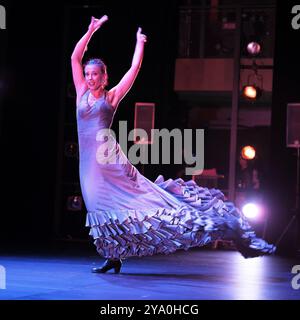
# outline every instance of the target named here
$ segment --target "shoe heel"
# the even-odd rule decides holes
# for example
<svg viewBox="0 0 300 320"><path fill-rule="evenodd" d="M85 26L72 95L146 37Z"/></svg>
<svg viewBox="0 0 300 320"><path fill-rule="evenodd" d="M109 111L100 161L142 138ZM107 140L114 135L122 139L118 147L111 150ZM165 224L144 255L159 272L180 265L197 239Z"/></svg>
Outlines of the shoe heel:
<svg viewBox="0 0 300 320"><path fill-rule="evenodd" d="M121 266L118 266L114 268L114 270L115 274L119 274L120 272Z"/></svg>
<svg viewBox="0 0 300 320"><path fill-rule="evenodd" d="M119 274L120 272L120 270L122 266L122 262L123 261L119 260L115 262L114 268L115 274Z"/></svg>
<svg viewBox="0 0 300 320"><path fill-rule="evenodd" d="M92 269L92 272L97 273L105 273L110 270L113 269L114 269L115 274L116 274L120 273L121 265L122 267L122 262L119 260L113 260L107 259L103 265L102 267L96 267Z"/></svg>

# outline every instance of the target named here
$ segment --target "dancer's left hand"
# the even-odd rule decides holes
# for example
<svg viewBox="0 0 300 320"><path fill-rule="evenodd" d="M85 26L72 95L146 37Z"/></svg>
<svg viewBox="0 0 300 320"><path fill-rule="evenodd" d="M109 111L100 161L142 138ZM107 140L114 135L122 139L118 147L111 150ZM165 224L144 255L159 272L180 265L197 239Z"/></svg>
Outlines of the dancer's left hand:
<svg viewBox="0 0 300 320"><path fill-rule="evenodd" d="M143 42L143 43L147 42L147 37L146 35L142 33L142 29L143 28L139 27L136 35L137 37L137 42Z"/></svg>

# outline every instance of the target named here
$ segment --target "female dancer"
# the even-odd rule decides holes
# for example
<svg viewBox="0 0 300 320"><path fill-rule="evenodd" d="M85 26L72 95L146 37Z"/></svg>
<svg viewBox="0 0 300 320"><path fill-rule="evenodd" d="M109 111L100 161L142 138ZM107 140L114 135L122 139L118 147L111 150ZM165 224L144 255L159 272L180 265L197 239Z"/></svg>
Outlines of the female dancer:
<svg viewBox="0 0 300 320"><path fill-rule="evenodd" d="M219 190L200 187L193 181L185 182L181 179L174 180L170 179L166 180L160 175L154 183L147 179L130 163L109 130L115 113L120 102L132 86L140 69L147 38L139 27L136 36L136 44L131 66L118 84L109 90L106 90L108 79L106 66L101 59L90 59L82 66L82 59L93 33L101 27L108 19L106 15L98 19L92 17L88 30L76 45L71 58L73 79L77 94L76 109L80 159L79 169L82 194L87 210L87 223L99 254L107 259L102 267L92 268L92 272L103 273L111 269L119 274L123 259L132 256L143 256L161 253L168 254L183 249L204 245L216 239L232 239L244 257L252 257L275 252L274 246L257 237L242 214L232 203L224 201L224 196Z"/></svg>

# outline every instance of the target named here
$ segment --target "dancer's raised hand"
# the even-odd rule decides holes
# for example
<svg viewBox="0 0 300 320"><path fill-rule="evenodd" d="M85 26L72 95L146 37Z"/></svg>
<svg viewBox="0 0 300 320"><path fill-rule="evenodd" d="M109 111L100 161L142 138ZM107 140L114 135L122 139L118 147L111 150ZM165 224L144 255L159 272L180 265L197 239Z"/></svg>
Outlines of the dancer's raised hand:
<svg viewBox="0 0 300 320"><path fill-rule="evenodd" d="M102 25L103 24L108 20L108 16L106 15L103 16L99 19L96 18L92 16L91 19L90 25L89 25L88 29L92 32L94 32L98 30Z"/></svg>
<svg viewBox="0 0 300 320"><path fill-rule="evenodd" d="M146 35L142 33L142 29L143 28L139 27L136 35L137 37L137 41L140 42L147 42L147 37Z"/></svg>

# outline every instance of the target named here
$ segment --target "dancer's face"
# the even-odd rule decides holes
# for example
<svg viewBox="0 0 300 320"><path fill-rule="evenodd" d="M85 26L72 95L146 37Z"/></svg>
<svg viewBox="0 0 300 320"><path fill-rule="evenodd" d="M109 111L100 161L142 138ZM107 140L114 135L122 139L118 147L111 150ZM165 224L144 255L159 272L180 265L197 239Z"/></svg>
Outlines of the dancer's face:
<svg viewBox="0 0 300 320"><path fill-rule="evenodd" d="M86 65L84 72L85 72L85 78L87 85L90 90L96 90L100 88L103 88L105 83L105 74L102 73L100 68L99 66L94 64L89 64L91 65Z"/></svg>

